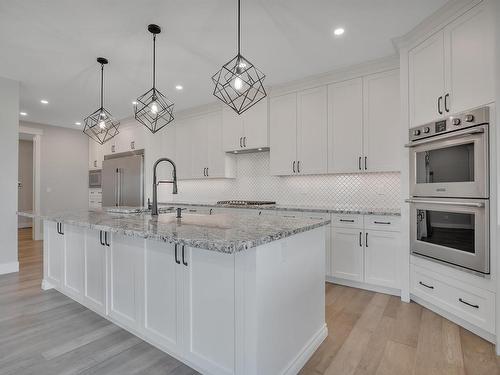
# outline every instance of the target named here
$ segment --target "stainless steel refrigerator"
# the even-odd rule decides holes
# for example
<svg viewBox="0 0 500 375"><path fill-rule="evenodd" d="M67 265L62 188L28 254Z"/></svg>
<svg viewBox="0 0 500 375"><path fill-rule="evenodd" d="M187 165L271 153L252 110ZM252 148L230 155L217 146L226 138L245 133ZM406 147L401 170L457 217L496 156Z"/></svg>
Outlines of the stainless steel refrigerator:
<svg viewBox="0 0 500 375"><path fill-rule="evenodd" d="M141 150L122 153L114 155L106 155L104 158L102 172L102 207L125 206L143 206L144 202L144 152Z"/></svg>

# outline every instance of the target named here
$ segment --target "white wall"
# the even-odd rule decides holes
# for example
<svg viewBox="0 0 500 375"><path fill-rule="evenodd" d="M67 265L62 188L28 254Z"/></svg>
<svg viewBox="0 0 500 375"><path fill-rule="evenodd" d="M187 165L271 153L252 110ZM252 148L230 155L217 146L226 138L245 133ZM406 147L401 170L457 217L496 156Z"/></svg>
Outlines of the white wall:
<svg viewBox="0 0 500 375"><path fill-rule="evenodd" d="M18 211L29 211L33 210L33 141L27 140L19 140L19 149L18 156L19 154L18 167L18 180L21 184L21 186L18 190ZM19 228L26 228L32 226L32 219L27 217L19 216L18 219L18 224Z"/></svg>
<svg viewBox="0 0 500 375"><path fill-rule="evenodd" d="M0 247L0 273L18 272L17 239L17 200L18 188L17 184L18 170L18 142L19 82L0 77L0 169L2 173L0 181L0 236L2 243Z"/></svg>
<svg viewBox="0 0 500 375"><path fill-rule="evenodd" d="M72 129L25 122L19 125L42 130L41 143L40 184L40 212L49 212L84 209L88 209L88 137L79 129Z"/></svg>

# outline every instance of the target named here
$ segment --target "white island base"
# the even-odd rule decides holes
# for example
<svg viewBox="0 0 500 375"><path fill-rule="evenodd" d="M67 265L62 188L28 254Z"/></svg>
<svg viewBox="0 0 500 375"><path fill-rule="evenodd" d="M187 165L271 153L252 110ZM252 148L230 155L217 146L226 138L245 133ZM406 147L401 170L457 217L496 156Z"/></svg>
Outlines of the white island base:
<svg viewBox="0 0 500 375"><path fill-rule="evenodd" d="M325 319L325 283L324 279L325 227L321 227L232 254L177 245L177 258L174 244L101 231L78 226L44 221L44 289L54 288L125 329L204 374L272 375L297 374L328 334Z"/></svg>

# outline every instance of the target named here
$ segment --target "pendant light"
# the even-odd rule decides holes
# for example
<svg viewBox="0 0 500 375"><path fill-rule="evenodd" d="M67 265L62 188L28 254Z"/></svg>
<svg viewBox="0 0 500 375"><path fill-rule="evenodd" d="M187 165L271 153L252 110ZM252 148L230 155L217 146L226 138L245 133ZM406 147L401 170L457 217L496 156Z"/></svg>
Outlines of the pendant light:
<svg viewBox="0 0 500 375"><path fill-rule="evenodd" d="M98 56L97 61L101 66L101 75L100 108L84 119L85 126L83 132L92 139L102 145L106 142L111 139L119 133L119 127L120 123L114 119L112 115L103 107L103 89L104 65L108 64L108 59Z"/></svg>
<svg viewBox="0 0 500 375"><path fill-rule="evenodd" d="M267 95L263 85L265 75L240 53L240 0L237 0L238 5L238 22L237 43L238 51L236 56L228 62L215 74L212 77L215 87L213 94L219 99L239 114L241 114L261 100Z"/></svg>
<svg viewBox="0 0 500 375"><path fill-rule="evenodd" d="M151 23L148 27L148 31L153 35L153 87L143 95L137 98L135 108L134 106L135 119L146 127L154 134L174 120L173 111L174 103L165 97L156 87L156 76L155 72L156 54L156 35L160 33L162 29L157 25Z"/></svg>

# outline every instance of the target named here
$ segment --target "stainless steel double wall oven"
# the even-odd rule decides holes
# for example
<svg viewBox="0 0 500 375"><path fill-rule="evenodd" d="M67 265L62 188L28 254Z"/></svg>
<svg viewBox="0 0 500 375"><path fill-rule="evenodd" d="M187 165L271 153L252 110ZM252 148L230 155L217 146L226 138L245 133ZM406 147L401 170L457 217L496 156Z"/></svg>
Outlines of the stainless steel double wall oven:
<svg viewBox="0 0 500 375"><path fill-rule="evenodd" d="M409 139L410 159L410 230L410 245L411 253L482 274L490 274L489 175L489 108L485 107L445 118L436 122L410 129Z"/></svg>

